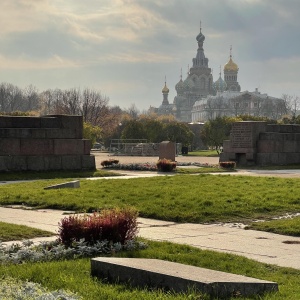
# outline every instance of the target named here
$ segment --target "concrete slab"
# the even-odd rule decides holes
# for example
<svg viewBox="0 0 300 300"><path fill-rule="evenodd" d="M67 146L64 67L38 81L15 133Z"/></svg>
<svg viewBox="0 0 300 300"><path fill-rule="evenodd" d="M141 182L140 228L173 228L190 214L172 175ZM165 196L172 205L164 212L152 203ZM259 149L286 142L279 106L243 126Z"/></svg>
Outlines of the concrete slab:
<svg viewBox="0 0 300 300"><path fill-rule="evenodd" d="M208 225L198 224L181 224L149 219L139 218L139 236L147 239L159 241L167 241L181 244L185 244L205 250L210 250L241 255L264 263L275 264L279 266L300 269L300 253L299 249L300 241L300 237L285 236L271 233L251 230L245 230L239 227L230 227L225 224L212 224Z"/></svg>
<svg viewBox="0 0 300 300"><path fill-rule="evenodd" d="M79 188L80 186L80 181L78 180L74 181L72 181L63 183L50 186L44 188L44 190L54 189L69 188Z"/></svg>
<svg viewBox="0 0 300 300"><path fill-rule="evenodd" d="M91 260L91 275L106 279L111 282L124 282L134 286L161 288L178 292L186 292L191 288L204 293L209 294L214 297L224 298L238 295L247 296L258 295L267 292L279 291L277 283L257 279L244 276L201 268L162 260L154 259L126 258L99 257Z"/></svg>

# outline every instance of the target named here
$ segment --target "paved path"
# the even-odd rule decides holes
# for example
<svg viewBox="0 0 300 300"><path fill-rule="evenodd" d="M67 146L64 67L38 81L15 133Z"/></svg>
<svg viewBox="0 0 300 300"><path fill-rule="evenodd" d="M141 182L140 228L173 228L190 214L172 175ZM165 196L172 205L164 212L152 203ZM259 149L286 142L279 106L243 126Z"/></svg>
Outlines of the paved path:
<svg viewBox="0 0 300 300"><path fill-rule="evenodd" d="M227 173L211 173L214 175L230 175L237 176L235 175L254 176L268 176L273 177L296 178L300 178L300 169L265 170L260 170L238 169L237 172ZM95 155L96 165L97 169L101 169L101 161L112 158L117 159L123 164L132 163L156 163L158 159L157 157L139 156L141 157L133 156L111 156L107 153L95 152L91 154ZM192 162L213 164L217 165L219 161L219 157L210 157L188 156L176 156L176 161L183 163L192 163ZM126 171L122 170L120 173L135 177L140 176L148 177L157 176L157 173L149 172L138 172ZM116 172L116 170L113 171Z"/></svg>
<svg viewBox="0 0 300 300"><path fill-rule="evenodd" d="M283 236L275 234L250 230L245 230L235 224L214 224L206 225L168 222L143 218L139 218L139 235L148 239L160 241L168 241L183 244L187 244L198 248L230 253L244 256L261 262L300 269L300 238L295 237ZM67 215L62 211L45 209L39 210L27 210L21 209L0 207L0 220L5 222L25 225L57 233L58 229L58 223ZM39 238L37 241L50 240L54 238Z"/></svg>
<svg viewBox="0 0 300 300"><path fill-rule="evenodd" d="M187 244L198 248L230 253L244 256L261 262L300 269L300 237L295 237L283 236L275 234L250 230L244 230L241 226L234 224L212 224L208 225L192 224L182 224L142 218L139 218L139 235L145 238L160 241L168 241L183 244ZM45 209L41 210L27 210L21 209L0 207L0 220L7 223L21 224L57 233L58 229L58 224L62 218L66 216L65 212L61 211ZM231 175L237 175L294 177L300 178L300 170L278 170L274 171L248 170L239 170ZM218 158L180 156L175 159L180 162L196 162L213 164L217 164ZM158 157L128 157L120 156L115 158L119 159L121 163L136 162L134 163L151 162L156 162ZM126 172L127 176L117 177L109 177L112 179L158 176L158 174L151 172ZM95 153L97 169L101 167L101 161L108 158L112 158L106 154L100 153ZM37 240L48 240L54 238L41 238Z"/></svg>

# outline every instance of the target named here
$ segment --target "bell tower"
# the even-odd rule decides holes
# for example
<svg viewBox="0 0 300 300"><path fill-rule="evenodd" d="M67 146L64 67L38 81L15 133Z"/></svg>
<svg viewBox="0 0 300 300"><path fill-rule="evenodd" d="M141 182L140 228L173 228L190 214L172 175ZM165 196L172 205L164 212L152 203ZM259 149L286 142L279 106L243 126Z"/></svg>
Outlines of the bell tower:
<svg viewBox="0 0 300 300"><path fill-rule="evenodd" d="M238 75L238 71L239 69L237 64L233 62L232 57L232 46L230 46L230 56L229 61L225 64L224 69L224 79L226 83L227 87L226 90L233 91L240 91L241 89L241 88L237 80Z"/></svg>

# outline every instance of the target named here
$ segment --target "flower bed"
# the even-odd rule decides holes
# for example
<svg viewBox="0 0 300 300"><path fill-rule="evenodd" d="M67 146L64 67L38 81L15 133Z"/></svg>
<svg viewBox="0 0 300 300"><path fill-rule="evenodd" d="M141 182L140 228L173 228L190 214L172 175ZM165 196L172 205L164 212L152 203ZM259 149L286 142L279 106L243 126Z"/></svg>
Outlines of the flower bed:
<svg viewBox="0 0 300 300"><path fill-rule="evenodd" d="M122 209L117 208L113 209L106 209L91 215L72 215L63 219L59 225L59 231L57 240L53 242L44 242L39 245L35 245L30 241L25 241L21 244L18 243L7 246L0 241L0 264L11 263L35 262L68 259L83 257L91 257L100 253L109 254L123 250L130 250L143 248L145 244L136 242L137 224L137 211L132 208L124 208Z"/></svg>
<svg viewBox="0 0 300 300"><path fill-rule="evenodd" d="M108 159L110 160L105 160L101 162L101 166L104 167L110 167L119 163L119 160L115 159Z"/></svg>
<svg viewBox="0 0 300 300"><path fill-rule="evenodd" d="M140 163L122 164L120 163L107 166L106 168L120 170L125 170L144 171L158 171L157 165L156 163L152 163L146 162L148 163ZM176 165L180 167L181 166L192 166L210 168L216 168L220 166L218 165L214 165L206 163L188 162L176 162Z"/></svg>
<svg viewBox="0 0 300 300"><path fill-rule="evenodd" d="M71 246L67 248L57 240L52 242L42 242L38 245L36 245L31 241L23 241L22 244L16 243L8 246L3 243L0 243L0 264L18 264L28 262L34 262L53 261L78 258L87 257L92 257L101 254L112 254L123 250L128 251L140 249L144 249L148 246L141 242L134 240L128 240L125 244L117 243L113 244L107 240L103 241L99 241L92 245L90 245L82 239L78 242L74 241Z"/></svg>
<svg viewBox="0 0 300 300"><path fill-rule="evenodd" d="M234 169L236 167L236 163L233 161L227 161L225 162L220 162L219 164L221 168L228 169Z"/></svg>
<svg viewBox="0 0 300 300"><path fill-rule="evenodd" d="M2 278L0 285L0 299L10 299L27 300L31 299L50 300L60 299L63 300L78 300L82 298L71 292L62 290L50 291L45 288L40 284L32 282L27 281L23 282L23 281L8 277L9 278Z"/></svg>
<svg viewBox="0 0 300 300"><path fill-rule="evenodd" d="M59 225L59 241L67 247L71 246L74 241L78 242L83 239L91 246L99 241L107 240L112 243L119 243L124 244L129 240L136 238L137 228L137 218L138 214L136 210L131 208L124 208L122 209L116 208L114 209L105 209L99 212L96 212L90 215L71 215L63 219L62 220Z"/></svg>
<svg viewBox="0 0 300 300"><path fill-rule="evenodd" d="M176 168L176 162L166 159L160 159L157 163L156 165L158 170L158 171L165 172L171 172L175 170Z"/></svg>
<svg viewBox="0 0 300 300"><path fill-rule="evenodd" d="M156 164L150 163L134 163L130 164L116 164L109 167L109 168L113 169L126 170L130 170L147 171L157 171L157 169Z"/></svg>

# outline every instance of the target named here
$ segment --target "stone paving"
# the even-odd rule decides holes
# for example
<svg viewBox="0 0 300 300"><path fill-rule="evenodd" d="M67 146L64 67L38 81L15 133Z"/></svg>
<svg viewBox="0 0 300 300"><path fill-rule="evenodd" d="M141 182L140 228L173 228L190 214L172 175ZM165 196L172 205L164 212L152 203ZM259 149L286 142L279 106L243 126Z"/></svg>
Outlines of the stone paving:
<svg viewBox="0 0 300 300"><path fill-rule="evenodd" d="M161 241L168 241L181 244L187 244L198 248L241 255L261 262L273 264L280 266L300 269L300 237L292 237L269 233L251 230L245 230L240 226L235 226L235 224L214 224L206 225L200 224L178 223L142 218L138 218L139 236L152 240ZM0 220L4 222L23 225L50 231L57 234L58 228L58 223L65 217L68 212L47 209L37 210L26 210L18 208L10 208L0 207ZM50 240L54 238L41 238L35 240L37 241Z"/></svg>

